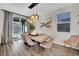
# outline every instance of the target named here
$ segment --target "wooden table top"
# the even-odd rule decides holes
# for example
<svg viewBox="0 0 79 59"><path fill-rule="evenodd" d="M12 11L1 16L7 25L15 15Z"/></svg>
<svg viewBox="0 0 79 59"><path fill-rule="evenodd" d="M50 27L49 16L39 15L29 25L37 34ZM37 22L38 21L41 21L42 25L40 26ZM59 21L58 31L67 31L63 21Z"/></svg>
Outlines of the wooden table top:
<svg viewBox="0 0 79 59"><path fill-rule="evenodd" d="M39 35L31 38L33 39L31 40L34 40L38 42L44 42L45 41L50 37L46 35Z"/></svg>
<svg viewBox="0 0 79 59"><path fill-rule="evenodd" d="M43 42L47 40L50 36L49 36L42 34L36 35L32 35L28 33L24 33L20 35L24 36L29 35L30 36L32 40L39 42Z"/></svg>

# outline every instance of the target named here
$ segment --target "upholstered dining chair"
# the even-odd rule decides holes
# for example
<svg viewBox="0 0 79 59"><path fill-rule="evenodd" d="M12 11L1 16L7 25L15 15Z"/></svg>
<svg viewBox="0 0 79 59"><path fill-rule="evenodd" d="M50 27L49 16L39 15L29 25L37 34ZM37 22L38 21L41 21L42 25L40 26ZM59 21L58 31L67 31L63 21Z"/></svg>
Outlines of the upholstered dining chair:
<svg viewBox="0 0 79 59"><path fill-rule="evenodd" d="M24 43L25 44L29 46L34 46L36 44L31 40L31 36L28 34L23 33L25 34L21 35Z"/></svg>
<svg viewBox="0 0 79 59"><path fill-rule="evenodd" d="M52 47L54 38L48 38L48 40L44 42L40 43L40 46L45 49L50 49Z"/></svg>
<svg viewBox="0 0 79 59"><path fill-rule="evenodd" d="M31 36L27 35L26 35L25 37L26 41L29 46L34 46L36 44L32 41Z"/></svg>

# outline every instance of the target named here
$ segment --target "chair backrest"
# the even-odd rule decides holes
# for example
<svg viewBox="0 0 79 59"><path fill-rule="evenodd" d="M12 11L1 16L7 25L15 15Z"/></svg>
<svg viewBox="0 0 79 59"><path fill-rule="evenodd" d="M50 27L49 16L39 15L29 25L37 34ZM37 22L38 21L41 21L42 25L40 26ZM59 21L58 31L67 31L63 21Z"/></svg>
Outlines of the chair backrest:
<svg viewBox="0 0 79 59"><path fill-rule="evenodd" d="M49 41L53 43L54 40L55 39L50 37L45 41L49 42Z"/></svg>
<svg viewBox="0 0 79 59"><path fill-rule="evenodd" d="M25 36L23 35L21 35L21 39L22 38L25 43L26 41Z"/></svg>
<svg viewBox="0 0 79 59"><path fill-rule="evenodd" d="M31 45L35 45L36 44L32 41L31 36L28 35L26 36L25 37L27 44L33 46Z"/></svg>
<svg viewBox="0 0 79 59"><path fill-rule="evenodd" d="M50 40L42 43L39 45L42 47L48 49L52 47L54 38L50 38Z"/></svg>

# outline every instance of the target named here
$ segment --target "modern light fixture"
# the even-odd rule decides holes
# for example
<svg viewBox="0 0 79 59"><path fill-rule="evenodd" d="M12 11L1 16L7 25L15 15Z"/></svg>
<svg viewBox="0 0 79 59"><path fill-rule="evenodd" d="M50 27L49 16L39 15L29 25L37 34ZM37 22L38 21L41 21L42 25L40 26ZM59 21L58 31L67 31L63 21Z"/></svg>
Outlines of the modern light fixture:
<svg viewBox="0 0 79 59"><path fill-rule="evenodd" d="M39 18L39 15L37 14L35 14L29 17L28 18L28 22L31 23L37 22Z"/></svg>
<svg viewBox="0 0 79 59"><path fill-rule="evenodd" d="M38 14L30 16L30 19L34 21L32 22L36 22L39 18Z"/></svg>
<svg viewBox="0 0 79 59"><path fill-rule="evenodd" d="M37 12L37 11L36 9L36 13L28 17L28 22L31 23L37 22L39 18L39 16ZM32 4L31 5L31 6L35 4L36 5L39 3L34 3ZM31 7L30 9L32 9Z"/></svg>

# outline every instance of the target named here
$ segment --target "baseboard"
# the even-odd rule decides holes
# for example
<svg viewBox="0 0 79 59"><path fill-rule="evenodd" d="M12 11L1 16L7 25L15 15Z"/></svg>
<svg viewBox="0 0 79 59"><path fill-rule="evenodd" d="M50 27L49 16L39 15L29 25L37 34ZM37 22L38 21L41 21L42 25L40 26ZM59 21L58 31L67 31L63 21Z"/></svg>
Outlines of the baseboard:
<svg viewBox="0 0 79 59"><path fill-rule="evenodd" d="M54 42L54 43L59 45L64 46L64 44L58 42Z"/></svg>

